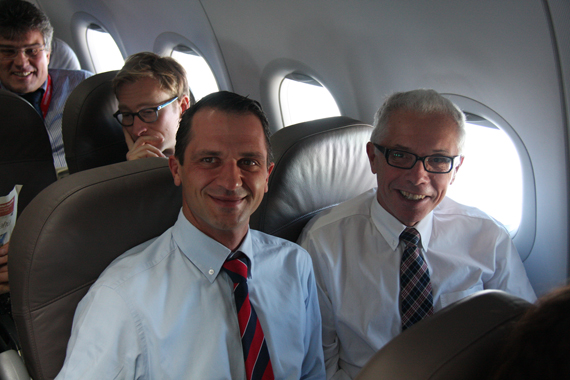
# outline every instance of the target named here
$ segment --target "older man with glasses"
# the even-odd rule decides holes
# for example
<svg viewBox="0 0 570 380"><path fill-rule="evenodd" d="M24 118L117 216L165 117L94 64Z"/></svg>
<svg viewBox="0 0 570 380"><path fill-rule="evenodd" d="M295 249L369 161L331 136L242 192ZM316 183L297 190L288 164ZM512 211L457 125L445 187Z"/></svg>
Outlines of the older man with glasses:
<svg viewBox="0 0 570 380"><path fill-rule="evenodd" d="M53 69L48 71L48 66L50 59L50 50L53 34L53 29L47 16L32 4L22 0L0 0L0 87L20 95L29 102L43 118L51 143L55 167L59 171L65 170L67 166L64 150L61 126L63 109L68 96L75 87L83 80L93 74L86 71L78 70L61 70Z"/></svg>
<svg viewBox="0 0 570 380"><path fill-rule="evenodd" d="M123 67L117 74L113 81L113 87L119 103L117 112L113 115L122 126L128 148L127 160L132 160L148 157L170 157L174 152L179 121L183 112L194 103L194 98L189 89L184 68L171 57L162 57L150 52L142 52L130 56L126 61Z"/></svg>
<svg viewBox="0 0 570 380"><path fill-rule="evenodd" d="M401 332L450 304L482 289L500 289L533 302L536 298L519 255L506 229L499 223L478 209L462 205L444 196L463 162L462 149L465 133L465 116L453 103L433 90L416 90L391 95L376 114L371 140L366 147L372 172L377 175L378 187L317 216L305 228L298 242L312 255L317 280L323 325L323 345L328 379L352 379L376 351Z"/></svg>

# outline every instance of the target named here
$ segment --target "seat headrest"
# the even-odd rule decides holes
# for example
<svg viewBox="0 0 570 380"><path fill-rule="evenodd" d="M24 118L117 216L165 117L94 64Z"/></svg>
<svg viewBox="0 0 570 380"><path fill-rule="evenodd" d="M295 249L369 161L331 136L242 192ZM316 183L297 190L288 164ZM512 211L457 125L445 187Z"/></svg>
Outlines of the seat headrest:
<svg viewBox="0 0 570 380"><path fill-rule="evenodd" d="M70 95L65 105L62 123L63 138L66 157L70 174L80 171L124 161L126 160L127 147L121 125L112 116L118 108L118 102L112 89L112 80L118 71L110 71L92 76L86 79L75 88Z"/></svg>
<svg viewBox="0 0 570 380"><path fill-rule="evenodd" d="M81 66L77 56L73 49L64 41L54 36L52 40L52 45L48 67L50 69L80 70L81 70Z"/></svg>
<svg viewBox="0 0 570 380"><path fill-rule="evenodd" d="M15 184L22 184L23 186L19 196L18 209L20 213L37 193L57 179L56 175L50 141L42 118L28 102L19 96L7 90L0 89L0 113L2 117L2 124L0 130L0 179L0 195L7 195L11 191Z"/></svg>
<svg viewBox="0 0 570 380"><path fill-rule="evenodd" d="M60 180L47 188L34 199L23 212L14 230L11 242L9 267L13 315L18 331L27 367L34 379L54 378L63 364L76 306L103 270L118 256L133 247L161 234L175 223L182 203L181 191L174 184L167 160L163 158L148 158L134 161L129 161L74 174Z"/></svg>
<svg viewBox="0 0 570 380"><path fill-rule="evenodd" d="M513 323L521 317L531 304L525 300L498 290L487 290L475 294L453 304L416 324L395 338L377 352L362 369L355 380L370 380L374 379L393 380L450 380L454 379L471 380L486 379L490 375L502 346L502 341L512 327Z"/></svg>
<svg viewBox="0 0 570 380"><path fill-rule="evenodd" d="M333 117L293 125L279 130L271 137L275 166L269 180L269 189L257 211L251 216L250 227L292 241L296 241L305 224L317 213L356 196L368 190L376 185L376 178L371 172L366 151L366 144L369 140L372 130L371 126L347 117Z"/></svg>

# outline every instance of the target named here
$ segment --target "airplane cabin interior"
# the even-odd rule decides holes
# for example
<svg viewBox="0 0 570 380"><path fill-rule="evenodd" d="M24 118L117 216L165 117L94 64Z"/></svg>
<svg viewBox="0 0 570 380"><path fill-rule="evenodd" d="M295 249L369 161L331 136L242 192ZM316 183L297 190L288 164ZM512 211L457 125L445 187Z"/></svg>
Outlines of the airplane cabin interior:
<svg viewBox="0 0 570 380"><path fill-rule="evenodd" d="M64 106L62 125L68 175L58 175L46 151L46 137L35 109L8 91L0 89L0 111L5 116L0 127L2 188L5 196L16 183L25 183L10 246L10 286L15 325L0 332L24 358L0 355L0 379L53 379L62 366L75 308L102 271L121 253L162 233L173 224L181 208L180 189L174 185L166 159L156 158L125 162L127 149L123 132L114 115L118 103L110 83L129 55L146 51L175 58L185 66L190 89L197 99L222 89L258 100L268 116L275 163L265 198L250 220L250 227L295 242L306 222L321 212L377 186L366 153L375 113L390 93L421 88L434 89L461 108L468 123L465 162L448 192L450 198L482 209L505 226L515 244L537 297L569 283L569 242L570 4L567 0L432 1L242 0L30 0L50 18L57 44L68 45L53 50L50 65L85 70L95 74L77 86ZM464 299L418 329L399 336L382 349L357 379L418 379L482 378L486 374L483 363L490 362L508 326L531 306L513 296L487 291L482 298ZM412 346L424 359L411 367L404 354ZM434 339L450 342L440 349L426 343ZM20 125L26 125L26 133L12 133ZM42 151L43 158L30 158L31 154Z"/></svg>

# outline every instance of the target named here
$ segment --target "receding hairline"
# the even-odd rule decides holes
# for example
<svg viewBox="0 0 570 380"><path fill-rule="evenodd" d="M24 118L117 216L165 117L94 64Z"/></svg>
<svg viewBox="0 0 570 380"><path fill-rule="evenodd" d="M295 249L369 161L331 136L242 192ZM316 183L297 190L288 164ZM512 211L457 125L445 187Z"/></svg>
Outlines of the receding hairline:
<svg viewBox="0 0 570 380"><path fill-rule="evenodd" d="M206 105L195 112L187 123L189 123L188 134L186 137L186 143L185 152L190 144L194 137L194 131L196 116L203 112L209 111L210 112L218 111L224 114L231 115L253 116L259 124L260 131L263 135L264 144L266 148L266 159L268 167L273 161L270 143L267 138L264 125L262 121L256 113L250 110L228 110L218 106L214 105Z"/></svg>

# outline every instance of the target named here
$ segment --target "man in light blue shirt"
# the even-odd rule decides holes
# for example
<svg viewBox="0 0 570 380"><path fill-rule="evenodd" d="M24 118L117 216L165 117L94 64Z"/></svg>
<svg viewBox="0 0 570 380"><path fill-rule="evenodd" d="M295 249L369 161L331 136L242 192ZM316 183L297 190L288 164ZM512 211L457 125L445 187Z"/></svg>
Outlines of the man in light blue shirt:
<svg viewBox="0 0 570 380"><path fill-rule="evenodd" d="M176 224L159 237L132 249L113 262L103 273L78 306L63 368L56 379L248 379L234 294L234 282L222 267L227 260L238 256L250 264L247 279L249 298L264 334L271 364L267 379L325 379L320 315L311 260L306 251L295 244L249 229L249 217L263 199L272 167L267 119L257 102L229 92L218 92L205 97L185 113L180 123L174 155L168 160L176 185L182 185L183 206Z"/></svg>

